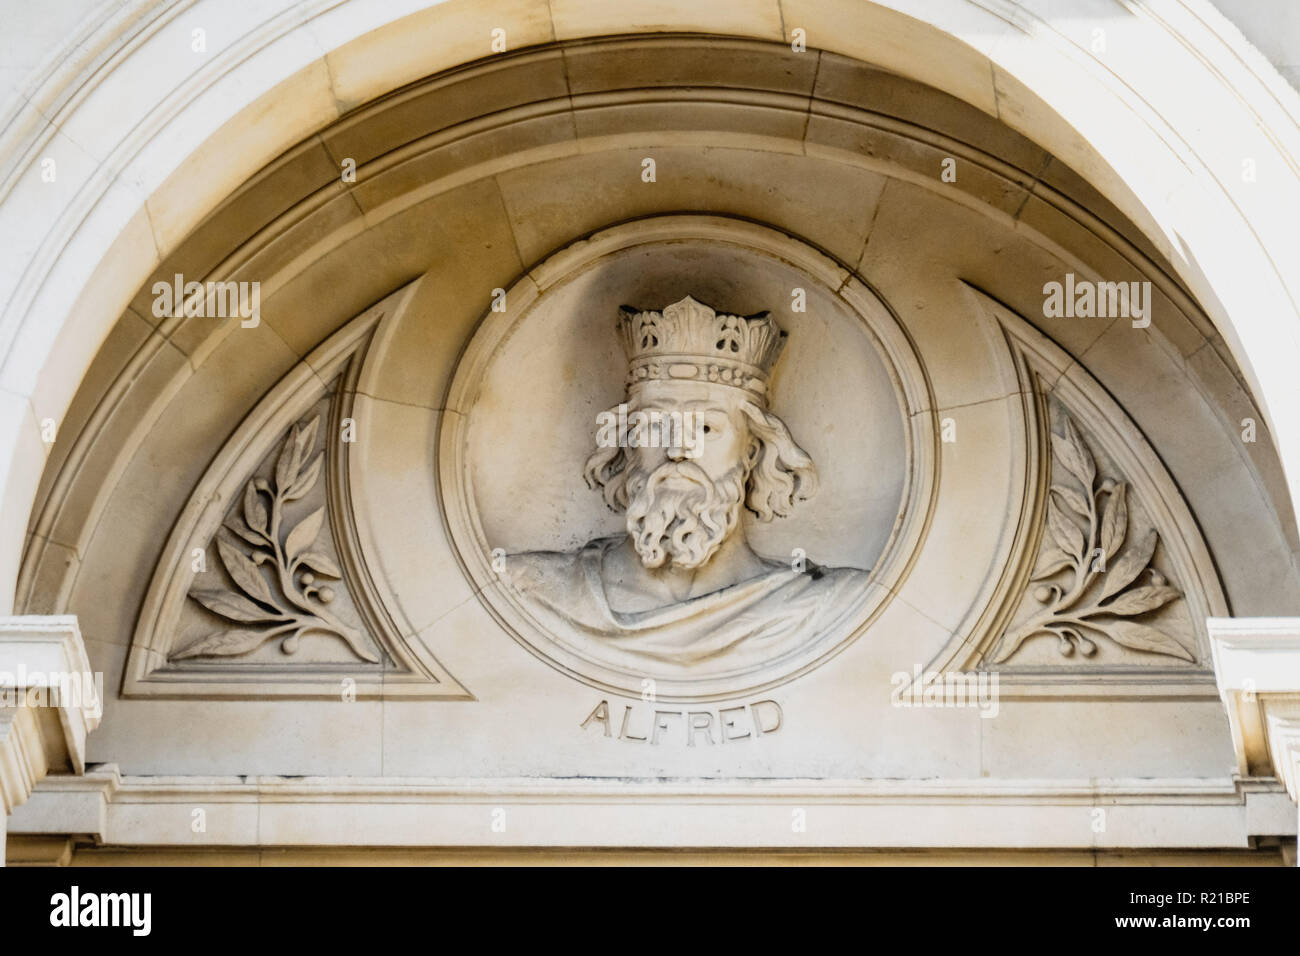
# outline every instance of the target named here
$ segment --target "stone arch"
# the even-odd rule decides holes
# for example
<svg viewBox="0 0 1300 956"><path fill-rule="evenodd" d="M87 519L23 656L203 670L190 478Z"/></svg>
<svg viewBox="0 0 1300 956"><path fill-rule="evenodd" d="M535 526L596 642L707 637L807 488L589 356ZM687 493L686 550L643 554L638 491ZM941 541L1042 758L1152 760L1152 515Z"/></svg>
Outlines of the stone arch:
<svg viewBox="0 0 1300 956"><path fill-rule="evenodd" d="M230 190L273 156L355 107L428 73L486 57L491 29L502 26L514 48L584 35L685 31L783 41L796 23L806 30L810 47L882 65L973 104L1067 161L1129 217L1168 259L1221 331L1270 420L1293 495L1300 472L1300 424L1279 413L1293 399L1300 344L1276 331L1298 323L1289 243L1300 184L1294 160L1296 98L1206 3L1188 3L1163 17L1118 6L1099 20L1095 3L1073 2L1079 36L1051 30L1027 4L996 8L974 0L863 2L856 0L789 1L762 6L657 4L653 23L597 3L448 3L408 12L380 2L268 11L266 19L198 64L186 60L189 18L202 14L222 23L222 1L183 10L138 3L90 24L78 40L86 58L65 62L41 77L20 109L5 152L20 158L9 170L1 220L27 257L8 275L3 323L9 348L3 373L10 458L4 468L2 581L13 581L43 456L37 422L60 419L113 316L149 272ZM70 172L58 187L41 193L38 162L51 154ZM173 66L186 78L175 95L152 87L158 69ZM1256 160L1268 192L1236 177L1243 154ZM1104 58L1087 47L1098 23L1111 37ZM1162 54L1159 74L1152 68L1154 50Z"/></svg>
<svg viewBox="0 0 1300 956"><path fill-rule="evenodd" d="M392 505L358 523L385 542L437 540L432 456L448 382L494 286L543 299L552 262L595 252L605 231L650 229L656 217L718 216L717 229L773 230L827 260L822 285L840 293L862 273L917 341L933 395L914 414L934 417L976 441L958 447L978 479L951 483L927 532L970 558L919 556L873 636L835 655L848 680L881 690L904 656L942 650L952 636L981 636L965 622L1016 613L1032 554L1003 533L1017 516L995 504L1025 498L1045 470L1021 466L1069 431L1024 375L1007 331L1023 320L1038 328L1044 277L1065 271L1150 278L1164 304L1151 329L1061 327L1031 370L1040 380L1088 381L1086 408L1107 393L1133 418L1118 439L1077 406L1066 406L1106 477L1131 481L1136 529L1204 535L1192 563L1167 554L1149 569L1184 587L1222 578L1202 604L1176 604L1197 632L1206 614L1294 611L1296 545L1286 485L1269 442L1255 453L1236 440L1235 418L1258 412L1214 323L1220 309L1128 184L1046 113L1020 110L1029 95L997 64L1007 36L985 5L813 4L657 23L582 19L590 36L568 37L571 10L556 0L534 24L530 9L445 5L390 25L339 17L379 9L355 3L271 26L301 28L277 48L291 71L290 89L269 75L238 92L256 99L252 112L194 115L196 144L168 169L108 260L96 260L104 284L60 286L83 304L47 330L51 357L31 409L76 389L38 490L17 594L21 611L77 610L86 631L90 663L115 677L123 668L131 628L145 617L140 584L187 504L230 501L221 490L277 463L304 410L277 401L293 382L335 382L362 426L402 439L356 448L358 471L387 478L370 496ZM401 721L367 693L328 733L302 707L303 687L286 679L272 694L267 658L230 663L237 686L168 689L149 702L126 685L111 694L113 712L90 745L88 760L117 760L129 776L182 772L437 775L460 772L425 742L468 718L460 704L402 708ZM1144 804L1168 845L1205 845L1206 814L1172 814L1189 779L1206 813L1240 814L1241 790L1221 781L1228 741L1203 644L1161 674L1134 658L1021 660L1036 733L1072 756L1070 771L1093 778L1155 778L1153 802L1112 782L1086 789L1090 799ZM509 637L495 628L453 561L406 561L411 573L393 589L414 596L411 627L485 709L506 700L537 718L501 746L501 765L539 773L627 775L626 758L551 766L534 740L581 715L562 714L568 677L526 654L494 653ZM849 776L1018 776L1063 772L976 727L922 719L894 738L896 752L856 747ZM266 279L261 329L146 319L154 279L195 274ZM375 321L373 354L402 360L331 378L318 346L349 321ZM673 169L661 197L630 208L610 201L612 169L634 175L646 141ZM467 41L432 63L419 25L442 24L455 37L482 36L501 9L519 49L488 57ZM817 53L804 65L782 36L821 14L862 47ZM1118 752L1085 716L1118 721L1141 717L1142 746ZM208 457L255 434L269 446L207 481ZM802 672L803 715L832 730L831 698L808 692L830 669ZM1175 484L1187 499L1186 520L1159 521L1159 485ZM885 690L871 697L866 727L896 729ZM958 183L942 186L928 169L953 154L962 166ZM338 182L338 158L357 157L365 175L356 189ZM296 93L319 111L272 122ZM551 211L535 200L543 182L564 182ZM1144 448L1155 482L1115 446ZM702 90L681 90L712 59L717 71ZM991 812L985 783L959 796ZM815 180L830 199L816 206L800 181ZM231 840L277 843L274 829ZM192 195L189 176L220 175ZM99 353L82 376L73 355ZM894 835L865 831L852 839L889 842ZM503 91L524 85L531 94L512 101Z"/></svg>
<svg viewBox="0 0 1300 956"><path fill-rule="evenodd" d="M1052 250L1064 268L1107 274L1117 268L1152 278L1164 303L1153 328L1177 366L1196 353L1184 373L1218 416L1218 435L1234 431L1231 412L1253 407L1209 342L1215 331L1151 242L1058 160L969 105L842 57L804 61L781 44L680 35L547 46L441 74L366 106L295 145L244 184L165 258L135 291L124 319L146 328L154 280L170 281L173 273L220 279L262 278L269 336L251 363L233 353L229 337L266 335L203 319L163 321L127 363L95 371L83 387L89 418L70 415L67 432L78 444L59 443L45 476L19 585L19 606L28 611L63 610L102 507L142 442L193 382L244 365L252 375L279 354L303 358L341 323L423 272L435 250L465 243L461 278L481 292L454 302L424 283L420 305L449 323L446 340L415 340L409 323L397 349L439 348L450 363L492 287L531 273L551 252L622 219L695 208L765 222L818 248L852 272L865 254L862 235L889 180L1025 237L1023 243ZM650 137L678 166L646 201L627 209L610 164L636 180L641 146ZM1252 467L1273 503L1277 552L1284 555L1287 503L1272 451L1265 441ZM442 370L375 386L375 396L435 408L441 397L426 386L446 373ZM1265 609L1259 595L1278 592L1291 569L1286 559L1270 562L1275 574L1234 592L1239 606ZM799 168L830 184L831 203L791 186L781 198L764 194ZM1171 416L1160 410L1147 424L1158 444L1190 446L1201 419L1161 434ZM348 153L360 158L363 182L345 188L338 183L333 158ZM659 88L688 72L701 82L710 63L709 87L694 96ZM526 199L545 182L568 183L554 210ZM932 171L949 154L959 157L965 171L954 184L941 183ZM995 271L980 265L962 277L997 294ZM1035 311L1039 289L1031 280L1016 292L1016 307ZM219 428L249 412L237 397L212 424ZM1055 331L1079 351L1093 340L1063 327ZM954 393L940 396L940 407L990 395ZM1193 501L1214 516L1208 484ZM1138 407L1152 404L1148 391L1124 396ZM972 305L956 297L945 307L959 313ZM1241 401L1220 399L1226 379ZM1205 483L1205 477L1183 470L1187 481ZM189 493L179 475L173 493ZM330 292L318 306L320 280Z"/></svg>

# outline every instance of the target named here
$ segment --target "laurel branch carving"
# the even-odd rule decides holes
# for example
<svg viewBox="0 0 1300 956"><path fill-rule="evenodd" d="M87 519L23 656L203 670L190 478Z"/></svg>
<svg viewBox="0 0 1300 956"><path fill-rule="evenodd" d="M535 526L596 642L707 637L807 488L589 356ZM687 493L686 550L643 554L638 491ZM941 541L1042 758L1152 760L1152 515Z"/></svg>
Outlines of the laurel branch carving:
<svg viewBox="0 0 1300 956"><path fill-rule="evenodd" d="M317 508L286 531L284 506L311 493L321 475L324 451L307 460L316 442L320 419L318 415L305 425L293 424L281 447L271 481L255 476L245 484L241 507L231 513L215 540L220 561L239 590L194 588L188 596L215 614L241 626L210 634L171 655L171 660L208 656L227 657L248 653L277 637L284 654L296 654L303 636L310 633L334 635L342 639L359 659L375 664L380 661L362 637L326 609L336 596L332 587L318 583L318 578L341 579L341 571L330 557L315 547L325 521L325 506Z"/></svg>
<svg viewBox="0 0 1300 956"><path fill-rule="evenodd" d="M1045 607L1003 637L992 659L996 664L1008 660L1031 636L1056 636L1061 654L1071 656L1077 648L1085 657L1094 654L1098 647L1090 635L1099 636L1124 647L1194 662L1196 657L1174 637L1134 618L1158 609L1183 595L1150 565L1159 538L1153 528L1125 547L1129 531L1128 484L1098 474L1095 459L1070 419L1062 413L1063 431L1050 436L1055 462L1047 509L1047 539L1030 581L1045 581L1034 588L1032 598Z"/></svg>

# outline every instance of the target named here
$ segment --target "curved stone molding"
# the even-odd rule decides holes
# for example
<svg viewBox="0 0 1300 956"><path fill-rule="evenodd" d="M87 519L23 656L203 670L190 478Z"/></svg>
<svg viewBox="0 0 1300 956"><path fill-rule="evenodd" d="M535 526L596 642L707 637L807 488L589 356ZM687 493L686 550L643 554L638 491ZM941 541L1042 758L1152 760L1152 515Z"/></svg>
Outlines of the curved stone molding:
<svg viewBox="0 0 1300 956"><path fill-rule="evenodd" d="M1292 212L1300 199L1300 100L1204 0L1116 4L1105 55L1089 46L1098 0L779 0L774 4L517 0L310 0L249 9L229 0L129 0L90 11L59 52L19 23L23 87L0 139L0 226L18 255L0 273L0 425L11 438L0 452L0 582L21 608L76 611L91 663L125 680L90 744L98 771L42 782L13 833L54 835L74 862L108 862L132 846L221 860L237 849L488 845L484 800L511 816L507 841L522 846L1068 848L1085 861L1111 848L1255 848L1296 825L1279 783L1229 778L1224 720L1209 677L1204 615L1238 613L1300 613L1292 487L1300 489L1300 422L1289 415L1300 340L1300 289ZM533 545L500 529L517 516L546 515L537 550L604 529L567 520L600 493L544 482L548 460L568 466L585 447L562 422L588 425L614 390L584 389L588 341L566 339L551 391L529 389L526 311L587 275L589 294L542 316L609 315L609 260L661 265L653 244L674 247L681 285L622 300L658 311L694 291L713 247L739 246L780 276L751 297L741 272L698 293L737 319L791 302L772 295L796 269L832 308L806 319L773 375L773 405L820 470L848 461L868 488L891 481L863 522L850 507L790 521L820 564L868 573L863 599L803 655L689 686L605 674L530 639L493 564ZM1042 280L1066 273L1152 284L1151 332L1037 319ZM260 283L266 308L260 332L149 308L153 275ZM1237 699L1247 745L1300 779L1300 713ZM894 381L866 390L850 362L792 361L805 340L838 349L855 313ZM491 405L517 427L490 434L519 507L504 507L462 441ZM999 674L991 701L973 680L959 700L918 698L897 681L930 662L960 678ZM902 439L834 456L827 449L874 432L887 410ZM476 404L460 376L494 363L505 383ZM866 540L859 563L817 553L842 528ZM224 25L203 57L183 42L195 15ZM1262 437L1250 449L1228 428L1248 416ZM13 723L9 740L26 747L34 726ZM193 808L222 807L196 834ZM360 424L356 444L335 441L346 421ZM365 704L330 709L353 686ZM977 282L1011 311L966 290Z"/></svg>
<svg viewBox="0 0 1300 956"><path fill-rule="evenodd" d="M1018 28L994 17L974 28L956 13L968 6L955 0L921 21L905 20L883 3L863 4L854 13L854 29L844 29L842 4L810 6L809 36L823 36L830 49L899 69L979 105L1054 148L1158 237L1179 236L1196 254L1177 258L1196 291L1215 304L1226 333L1229 316L1238 316L1243 331L1227 336L1240 356L1247 347L1262 369L1254 378L1285 396L1294 363L1280 355L1272 327L1251 316L1295 315L1269 256L1259 252L1259 237L1290 236L1289 206L1214 173L1214 162L1187 164L1158 124L1092 126L1100 92L1118 115L1171 115L1170 88L1185 102L1188 88L1200 91L1194 102L1249 102L1251 110L1221 110L1213 116L1255 155L1278 156L1296 124L1269 88L1281 80L1260 78L1207 4L1172 18L1136 18L1131 27L1142 32L1125 48L1144 52L1139 58L1098 64L1072 36L1053 30L1035 29L1036 47L1011 42L985 47L989 36ZM123 295L116 282L137 285L154 250L171 251L175 239L210 211L223 190L287 142L312 132L328 118L438 68L463 63L466 49L454 41L412 54L401 45L412 32L365 4L319 10L322 24L306 14L271 18L243 37L222 59L257 81L222 84L221 109L197 95L218 75L210 60L196 66L180 98L148 88L156 72L147 44L128 42L116 19L99 21L81 51L113 49L114 55L88 72L86 89L118 78L140 92L105 151L105 168L135 170L127 179L144 189L103 196L124 181L89 168L53 215L33 217L16 201L14 220L37 259L14 274L26 276L6 313L25 330L67 321L73 294L84 288L96 314ZM53 342L77 369L103 334L58 335L24 331L18 339L34 346L14 360L15 369L42 369ZM57 96L65 80L84 78L78 69L45 74L48 86L28 102L62 105L44 112L67 131L99 110L96 96ZM53 371L43 371L39 390L24 374L9 390L34 397L38 419L49 408L58 419L73 388ZM1148 50L1180 43L1203 49L1183 66L1179 84L1148 81ZM743 28L731 18L701 14L699 5L675 4L663 28L729 33ZM573 9L557 19L542 5L511 34L537 40L573 36ZM35 476L15 467L12 474L11 526L20 528L34 492ZM449 4L422 11L409 24L445 23L461 5ZM74 234L97 251L82 257L55 256L63 238ZM742 25L772 41L785 41L779 20ZM180 150L167 122L181 115L196 120ZM1072 82L1052 82L1050 107L1031 92L1068 67ZM268 105L289 110L308 114L301 122L268 122ZM51 135L45 121L27 114L14 130ZM1286 462L1296 461L1295 439L1289 428L1279 433ZM351 69L361 53L385 65L378 71ZM892 26L906 22L919 28L900 46ZM20 544L15 539L3 559L4 574L11 575ZM230 150L203 157L192 155L203 141ZM634 22L602 18L603 29L619 33ZM14 431L31 416L17 403L11 411ZM972 49L996 49L996 70L982 69L991 63ZM1198 138L1201 151L1224 140L1218 126L1210 142ZM25 463L39 446L32 442L14 460ZM23 146L24 162L35 162L41 151ZM464 30L432 30L434 35L465 36ZM483 10L484 22L498 22L497 13ZM126 233L137 245L112 240ZM165 209L170 228L158 228ZM1226 87L1239 96L1216 97Z"/></svg>
<svg viewBox="0 0 1300 956"><path fill-rule="evenodd" d="M404 302L410 288L395 293L342 328L280 382L245 420L198 484L167 545L148 592L127 663L123 697L286 698L395 697L470 699L467 693L411 636L415 629L399 624L361 556L350 504L349 447L356 439L351 409L357 375L376 325Z"/></svg>
<svg viewBox="0 0 1300 956"><path fill-rule="evenodd" d="M1212 698L1216 694L1207 648L1205 618L1226 613L1226 600L1207 549L1181 493L1137 427L1081 365L1021 317L973 287L979 305L1000 324L1021 378L1029 431L1036 453L1026 459L1024 506L999 595L970 633L957 635L932 666L941 671L998 671L1003 697L1167 697Z"/></svg>
<svg viewBox="0 0 1300 956"><path fill-rule="evenodd" d="M995 218L1006 217L996 197L1035 213L1022 224L1026 234L1068 244L1071 231L1083 225L1088 235L1126 258L1182 311L1170 334L1194 337L1210 330L1206 320L1134 230L1089 201L1080 181L1053 174L1033 185L1033 203L1019 193L1048 161L1045 153L997 149L968 114L955 127L950 117L930 128L915 108L899 116L861 108L877 96L890 103L913 99L855 73L854 87L871 87L872 95L852 109L813 95L807 142L786 141L773 156L803 151L822 176L828 167L865 167L943 195ZM362 188L355 190L368 226L397 225L413 204L483 177L509 184L511 177L572 152L572 142L519 143L537 124L556 120L557 102L542 101L549 84L529 84L508 107L466 124L448 124L441 109L425 115L413 103L475 98L508 70L506 59L476 65L453 75L430 78L401 93L357 110L321 136L331 148L352 156L363 141L377 154L363 162ZM157 276L182 271L211 279L258 277L268 301L281 294L276 310L292 308L293 282L358 239L361 214L348 197L339 197L333 165L319 162L323 147L310 140L295 147L266 168L159 266ZM176 317L160 324L161 355L134 357L85 427L75 414L60 424L60 438L50 458L49 473L20 576L17 605L28 610L63 610L76 575L64 572L63 549L84 554L108 492L90 487L92 480L108 490L167 403L163 394L145 414L134 406L147 379L141 373L161 374L158 366L175 357L161 336L197 345L195 368L221 347L226 325ZM810 105L749 89L724 89L740 81L724 72L708 79L725 87L705 94L710 110L738 111L717 130L688 131L699 104L690 97L643 87L641 74L619 73L620 81L637 89L591 91L564 103L583 103L583 132L603 114L629 117L628 103L641 103L676 143L701 143L709 150L744 146L750 136L728 130L758 103L766 113L806 114ZM861 242L809 224L819 218L833 224L837 219L807 205L807 222L767 211L780 207L728 208L729 213L764 220L852 263ZM651 43L655 70L680 69L678 58L705 44L732 57L759 58L763 44L684 37L658 37L609 42L631 48ZM526 265L571 238L530 224L549 222L543 211L525 204L517 211L515 230ZM918 177L914 161L930 148L980 168L980 174L944 184L931 174ZM557 69L561 51L551 49L511 53L509 70ZM1252 454L1268 459L1275 507L1289 508L1270 442L1265 437ZM345 310L348 315L410 276L409 272L381 283L378 268L364 272L375 285ZM270 186L289 170L310 183L291 201ZM844 90L846 64L826 54L819 73L823 80ZM634 131L599 138L599 148L644 138L650 127L638 125ZM269 217L278 212L254 234L234 234L228 223ZM339 317L320 309L312 332L334 327ZM583 55L604 62L606 41L583 46ZM133 300L137 312L148 312L148 281ZM466 147L489 133L503 137L481 151ZM385 111L401 109L405 118L420 114L422 122L391 122ZM183 364L167 387L178 391L191 366ZM507 207L533 189L504 190ZM99 440L96 460L84 459L91 437ZM689 195L663 208L692 209ZM580 222L580 232L615 219ZM375 228L361 233L387 248ZM115 462L103 463L107 447L118 451ZM465 199L486 210L481 193ZM1192 378L1206 363L1188 362ZM666 180L653 192L662 197L670 190ZM555 179L582 180L559 169ZM1175 309L1155 314L1156 326Z"/></svg>

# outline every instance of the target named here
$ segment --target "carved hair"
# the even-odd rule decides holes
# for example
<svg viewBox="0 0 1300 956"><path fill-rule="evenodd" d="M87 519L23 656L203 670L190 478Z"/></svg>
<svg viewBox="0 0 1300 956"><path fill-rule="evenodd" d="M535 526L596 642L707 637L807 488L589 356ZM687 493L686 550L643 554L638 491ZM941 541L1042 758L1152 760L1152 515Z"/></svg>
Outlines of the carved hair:
<svg viewBox="0 0 1300 956"><path fill-rule="evenodd" d="M747 401L741 407L759 444L757 458L749 477L746 507L764 521L769 521L774 516L787 517L796 502L807 501L817 490L816 470L810 457L794 440L781 418Z"/></svg>
<svg viewBox="0 0 1300 956"><path fill-rule="evenodd" d="M777 416L748 401L739 406L749 422L753 438L745 463L748 469L746 508L764 521L787 516L796 502L808 500L816 491L817 479L814 465L809 455L796 444L787 427ZM616 443L597 449L586 462L583 475L589 487L601 487L606 504L614 511L624 512L628 505L626 444L631 425L620 428ZM617 416L618 405L608 413Z"/></svg>

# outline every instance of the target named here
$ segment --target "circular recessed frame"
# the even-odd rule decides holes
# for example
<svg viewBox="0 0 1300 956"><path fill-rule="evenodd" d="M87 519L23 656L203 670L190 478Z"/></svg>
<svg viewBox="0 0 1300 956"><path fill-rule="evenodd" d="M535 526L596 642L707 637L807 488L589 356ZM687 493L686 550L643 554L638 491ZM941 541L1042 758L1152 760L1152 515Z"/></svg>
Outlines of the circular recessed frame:
<svg viewBox="0 0 1300 956"><path fill-rule="evenodd" d="M658 698L669 701L719 700L753 693L790 680L831 658L867 630L902 583L926 534L937 481L936 433L928 382L908 336L879 297L849 271L801 241L757 224L718 217L678 215L637 221L608 229L557 252L513 285L481 321L455 371L445 402L438 443L437 477L441 506L458 559L484 605L518 642L550 665L596 688L637 697L650 678ZM600 642L576 642L542 623L538 608L499 571L512 553L574 550L593 538L626 533L622 516L612 513L582 479L582 465L594 447L597 414L623 401L627 365L614 329L619 304L658 309L689 294L728 313L751 314L768 308L790 337L772 377L770 406L812 457L820 474L817 495L787 518L764 524L746 516L745 531L756 552L775 560L802 553L818 565L870 570L865 585L839 597L818 631L768 659L724 654L688 665L645 663L630 668L617 654L603 655Z"/></svg>

